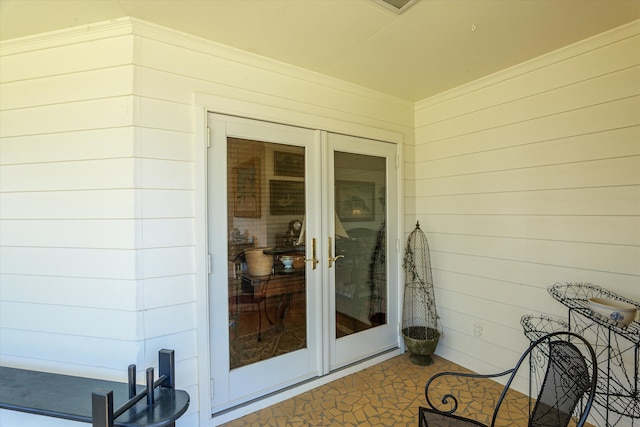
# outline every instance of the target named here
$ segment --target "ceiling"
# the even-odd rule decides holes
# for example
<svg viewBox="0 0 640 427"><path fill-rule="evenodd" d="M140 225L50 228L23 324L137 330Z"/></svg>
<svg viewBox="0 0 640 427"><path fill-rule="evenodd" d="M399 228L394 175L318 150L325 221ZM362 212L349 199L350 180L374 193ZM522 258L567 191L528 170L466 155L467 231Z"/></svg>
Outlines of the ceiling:
<svg viewBox="0 0 640 427"><path fill-rule="evenodd" d="M4 40L128 16L151 22L354 83L411 101L420 100L640 18L640 0L419 0L400 15L372 0L0 0L0 40Z"/></svg>

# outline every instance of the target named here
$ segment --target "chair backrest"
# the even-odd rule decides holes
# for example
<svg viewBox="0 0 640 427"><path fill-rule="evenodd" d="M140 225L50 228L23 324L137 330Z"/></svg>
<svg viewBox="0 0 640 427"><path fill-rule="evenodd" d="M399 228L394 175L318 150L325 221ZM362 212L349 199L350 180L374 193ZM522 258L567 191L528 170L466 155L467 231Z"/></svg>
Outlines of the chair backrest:
<svg viewBox="0 0 640 427"><path fill-rule="evenodd" d="M544 359L542 366L546 365L546 370L541 382L538 386L539 392L531 410L528 427L567 427L575 409L581 402L579 418L576 427L583 426L590 410L595 396L597 376L597 361L595 353L589 342L579 335L569 332L556 332L544 336L532 343L518 361L508 381L504 391L497 403L492 424L495 422L499 409L507 390L523 362L529 358L531 372L534 366L539 366L540 358ZM581 400L588 391L585 401ZM582 352L576 344L580 345Z"/></svg>

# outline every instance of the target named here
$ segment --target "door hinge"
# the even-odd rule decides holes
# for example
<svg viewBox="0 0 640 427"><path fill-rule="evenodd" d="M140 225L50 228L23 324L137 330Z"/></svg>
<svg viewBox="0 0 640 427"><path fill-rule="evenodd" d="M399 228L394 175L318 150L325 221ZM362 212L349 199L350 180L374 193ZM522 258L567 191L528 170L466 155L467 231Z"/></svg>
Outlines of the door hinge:
<svg viewBox="0 0 640 427"><path fill-rule="evenodd" d="M210 148L211 146L211 131L209 127L207 127L207 148Z"/></svg>
<svg viewBox="0 0 640 427"><path fill-rule="evenodd" d="M395 163L396 169L399 169L400 163L400 159L399 155L396 154Z"/></svg>
<svg viewBox="0 0 640 427"><path fill-rule="evenodd" d="M211 254L208 254L208 261L207 259L208 266L208 274L211 274L212 272L212 261Z"/></svg>

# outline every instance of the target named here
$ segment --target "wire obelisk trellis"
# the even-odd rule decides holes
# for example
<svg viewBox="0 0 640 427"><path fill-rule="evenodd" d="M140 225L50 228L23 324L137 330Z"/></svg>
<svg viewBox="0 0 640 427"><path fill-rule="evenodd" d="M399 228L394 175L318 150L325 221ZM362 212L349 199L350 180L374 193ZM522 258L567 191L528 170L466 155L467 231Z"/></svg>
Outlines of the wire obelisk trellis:
<svg viewBox="0 0 640 427"><path fill-rule="evenodd" d="M430 260L429 248L426 236L417 221L414 231L408 236L403 265L405 272L405 288L403 310L402 332L405 344L411 353L410 360L414 363L420 365L428 365L432 363L431 356L435 350L442 331L437 313Z"/></svg>
<svg viewBox="0 0 640 427"><path fill-rule="evenodd" d="M370 261L369 274L370 294L368 314L369 321L371 322L372 326L376 326L386 324L386 297L387 291L386 268L386 235L385 222L383 221L380 228L377 233L376 242Z"/></svg>

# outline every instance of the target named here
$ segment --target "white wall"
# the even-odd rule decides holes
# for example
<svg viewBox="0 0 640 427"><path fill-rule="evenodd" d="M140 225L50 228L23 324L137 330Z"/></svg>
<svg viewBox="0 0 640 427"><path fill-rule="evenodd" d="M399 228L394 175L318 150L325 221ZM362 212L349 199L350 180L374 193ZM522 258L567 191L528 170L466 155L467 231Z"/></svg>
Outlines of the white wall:
<svg viewBox="0 0 640 427"><path fill-rule="evenodd" d="M177 387L189 391L192 405L177 425L192 426L208 418L208 403L200 403L199 387L208 388L209 378L198 370L209 351L200 344L209 327L198 313L207 312L207 300L198 297L196 272L203 269L196 248L196 193L204 189L196 165L203 161L194 148L202 145L195 100L200 95L223 101L220 111L269 120L274 108L290 111L288 123L369 137L371 126L413 141L413 104L136 20L119 20L2 43L0 70L0 139L0 363L7 365L126 381L127 364L137 363L140 371L157 363L157 349L176 349ZM257 106L254 111L234 110L237 101Z"/></svg>
<svg viewBox="0 0 640 427"><path fill-rule="evenodd" d="M2 43L0 66L0 362L7 365L125 380L127 364L155 365L159 347L176 348L179 387L189 391L193 403L180 425L196 425L201 404L198 400L199 372L198 338L207 330L196 314L203 303L196 298L197 266L194 194L198 189L196 138L199 132L193 94L209 94L224 100L224 113L233 112L234 100L262 105L249 115L269 120L271 108L290 109L290 123L368 137L367 126L402 134L405 141L405 190L406 232L419 219L430 240L438 304L446 331L437 353L477 371L507 366L526 344L519 323L521 314L537 312L566 317L566 311L547 294L546 287L558 281L590 281L632 298L640 300L640 148L638 82L640 30L637 23L422 102L415 107L415 146L412 104L145 23L124 19L117 21ZM474 326L482 326L482 337L474 336Z"/></svg>
<svg viewBox="0 0 640 427"><path fill-rule="evenodd" d="M53 39L43 51L41 42L3 43L1 63L0 191L0 322L1 363L66 372L88 373L107 378L118 376L123 366L139 362L138 355L140 335L137 291L139 244L135 231L138 227L137 202L139 192L135 180L132 80L132 36L115 31L110 38L93 38L77 45Z"/></svg>
<svg viewBox="0 0 640 427"><path fill-rule="evenodd" d="M416 110L415 180L410 186L415 189L415 212L429 238L438 306L445 332L436 353L479 372L493 372L512 365L527 343L519 322L523 314L545 314L567 320L567 309L548 294L547 288L557 282L591 282L640 302L640 23L634 23L418 103Z"/></svg>

